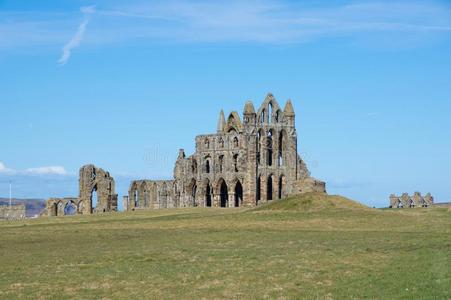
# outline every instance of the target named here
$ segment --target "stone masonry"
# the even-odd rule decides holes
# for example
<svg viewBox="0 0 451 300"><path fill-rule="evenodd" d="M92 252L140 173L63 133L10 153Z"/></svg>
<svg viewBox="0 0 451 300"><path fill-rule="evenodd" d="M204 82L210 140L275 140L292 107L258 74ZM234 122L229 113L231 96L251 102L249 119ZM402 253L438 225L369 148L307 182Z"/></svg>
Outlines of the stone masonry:
<svg viewBox="0 0 451 300"><path fill-rule="evenodd" d="M0 206L0 220L18 220L25 219L26 217L26 207L23 203L18 205L14 205L10 206L4 205Z"/></svg>
<svg viewBox="0 0 451 300"><path fill-rule="evenodd" d="M196 136L196 152L187 158L184 150L180 149L174 170L174 179L165 181L137 180L131 183L128 196L123 198L125 210L156 209L178 207L254 207L266 202L305 192L326 192L325 183L311 177L306 165L298 153L298 143L295 125L295 115L292 103L289 99L283 110L272 94L268 94L260 108L256 111L252 102L246 102L242 120L237 111L230 113L226 119L222 110L220 114L216 133Z"/></svg>
<svg viewBox="0 0 451 300"><path fill-rule="evenodd" d="M115 192L115 182L108 172L104 171L103 169L97 168L93 165L86 165L81 168L79 174L79 198L52 198L47 200L46 208L40 216L60 216L78 214L82 214L86 215L99 213L112 212L117 211L118 206L118 196Z"/></svg>
<svg viewBox="0 0 451 300"><path fill-rule="evenodd" d="M403 194L399 197L393 194L390 197L390 208L404 208L425 207L429 207L434 205L434 198L430 193L426 194L427 195L423 197L420 192L415 192L413 196L409 196L408 192Z"/></svg>

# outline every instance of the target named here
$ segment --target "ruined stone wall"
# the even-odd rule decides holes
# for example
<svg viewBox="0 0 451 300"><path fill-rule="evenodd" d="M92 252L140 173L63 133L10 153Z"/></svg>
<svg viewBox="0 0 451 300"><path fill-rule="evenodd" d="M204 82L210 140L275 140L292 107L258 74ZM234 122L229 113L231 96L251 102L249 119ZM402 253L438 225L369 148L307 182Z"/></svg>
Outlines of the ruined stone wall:
<svg viewBox="0 0 451 300"><path fill-rule="evenodd" d="M237 112L232 112L226 120L224 113L220 113L216 134L200 135L196 137L196 152L187 158L184 150L180 150L174 170L174 180L166 182L169 200L167 207L252 207L272 200L284 198L290 195L308 192L326 192L325 183L310 177L310 173L298 152L294 110L290 99L283 110L279 105L273 95L269 94L256 113L252 102L246 102L242 120ZM142 180L131 182L127 204L128 209L152 209L163 208L160 194L155 192L158 185L156 181Z"/></svg>
<svg viewBox="0 0 451 300"><path fill-rule="evenodd" d="M9 206L3 205L5 206L0 206L0 220L18 220L25 219L26 217L26 207L23 203L19 205L15 205Z"/></svg>
<svg viewBox="0 0 451 300"><path fill-rule="evenodd" d="M50 217L70 215L83 214L87 215L96 213L113 212L118 210L118 196L115 192L115 183L113 177L107 172L102 169L97 168L93 165L88 165L81 167L79 174L79 197L63 198L49 198L46 203L46 208L40 215ZM94 203L93 193L97 193L97 203Z"/></svg>
<svg viewBox="0 0 451 300"><path fill-rule="evenodd" d="M70 215L82 214L84 209L82 200L81 202L79 198L49 198L46 203L46 207L41 216L45 216L52 217Z"/></svg>
<svg viewBox="0 0 451 300"><path fill-rule="evenodd" d="M87 214L109 212L117 211L118 205L118 196L115 192L115 182L109 173L100 168L97 168L93 165L87 165L80 168L79 187L80 192L79 196L82 208L82 214ZM93 192L97 193L97 203L95 207L93 205Z"/></svg>
<svg viewBox="0 0 451 300"><path fill-rule="evenodd" d="M434 205L434 200L433 196L429 193L425 196L423 197L420 192L415 192L413 196L409 196L408 192L401 195L403 196L397 196L393 194L390 197L390 208L406 208L425 207L429 207L433 205Z"/></svg>
<svg viewBox="0 0 451 300"><path fill-rule="evenodd" d="M124 198L124 209L129 211L147 209L159 209L179 207L178 195L174 189L174 180L161 180L157 181L149 180L135 180L137 181L132 181L129 189L129 193L128 197Z"/></svg>

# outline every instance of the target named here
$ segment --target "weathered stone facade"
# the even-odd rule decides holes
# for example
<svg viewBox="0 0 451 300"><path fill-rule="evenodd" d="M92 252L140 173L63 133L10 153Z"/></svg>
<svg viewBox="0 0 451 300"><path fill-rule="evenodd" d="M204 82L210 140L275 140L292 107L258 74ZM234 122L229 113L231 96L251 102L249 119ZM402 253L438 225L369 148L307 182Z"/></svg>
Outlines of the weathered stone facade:
<svg viewBox="0 0 451 300"><path fill-rule="evenodd" d="M26 206L23 204L18 204L20 205L16 205L8 206L4 205L0 206L0 220L18 220L25 219L26 217Z"/></svg>
<svg viewBox="0 0 451 300"><path fill-rule="evenodd" d="M415 192L413 196L409 196L408 192L403 194L399 197L393 194L390 197L390 208L404 208L425 207L429 207L434 205L434 199L430 193L426 194L427 195L423 197L420 192Z"/></svg>
<svg viewBox="0 0 451 300"><path fill-rule="evenodd" d="M131 183L128 197L124 197L124 206L126 210L167 208L174 207L253 207L265 202L305 192L326 192L325 183L311 177L306 165L298 153L297 138L294 109L289 99L283 110L272 94L268 94L260 108L256 112L252 102L246 102L242 120L237 112L232 112L227 119L221 110L216 133L196 136L196 153L186 158L185 151L180 149L174 171L174 180L166 181L138 180Z"/></svg>
<svg viewBox="0 0 451 300"><path fill-rule="evenodd" d="M81 168L79 174L79 198L52 198L47 200L46 208L40 216L59 216L79 214L91 214L117 211L118 207L118 196L115 192L115 182L108 172L104 171L103 169L97 168L93 165L86 165Z"/></svg>
<svg viewBox="0 0 451 300"><path fill-rule="evenodd" d="M86 165L80 169L79 183L80 191L79 197L82 207L81 214L87 214L117 211L118 196L115 192L115 182L109 173L100 168L97 168L93 165ZM97 205L93 208L93 194L96 193L98 198L97 201Z"/></svg>

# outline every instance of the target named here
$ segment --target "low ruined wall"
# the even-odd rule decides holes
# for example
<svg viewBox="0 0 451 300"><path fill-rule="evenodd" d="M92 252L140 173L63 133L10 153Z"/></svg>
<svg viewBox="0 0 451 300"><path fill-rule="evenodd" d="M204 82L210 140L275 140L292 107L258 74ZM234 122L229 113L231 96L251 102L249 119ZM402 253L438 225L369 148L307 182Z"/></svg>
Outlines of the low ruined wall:
<svg viewBox="0 0 451 300"><path fill-rule="evenodd" d="M10 207L8 206L0 206L0 220L18 220L25 219L26 217L26 209L25 205L21 204L22 205L14 205Z"/></svg>
<svg viewBox="0 0 451 300"><path fill-rule="evenodd" d="M304 178L306 179L296 181L295 184L295 188L293 191L293 195L307 193L314 192L327 193L326 188L326 183L311 177Z"/></svg>

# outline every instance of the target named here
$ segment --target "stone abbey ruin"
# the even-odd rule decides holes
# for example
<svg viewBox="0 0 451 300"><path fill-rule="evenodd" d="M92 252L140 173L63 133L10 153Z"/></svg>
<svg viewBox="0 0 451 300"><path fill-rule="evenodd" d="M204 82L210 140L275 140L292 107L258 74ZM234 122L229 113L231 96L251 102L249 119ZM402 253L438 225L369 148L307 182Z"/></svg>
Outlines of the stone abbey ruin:
<svg viewBox="0 0 451 300"><path fill-rule="evenodd" d="M137 180L131 183L128 196L123 197L124 209L129 210L183 207L253 207L271 200L280 199L296 194L313 191L326 192L325 183L312 178L306 165L298 153L295 115L291 100L287 101L283 110L272 94L268 94L260 108L256 111L252 102L245 103L242 121L237 111L232 112L226 119L222 110L220 114L216 133L197 136L195 140L195 153L187 158L183 149L180 150L174 169L174 179L165 181Z"/></svg>
<svg viewBox="0 0 451 300"><path fill-rule="evenodd" d="M109 173L92 165L87 165L80 168L79 183L79 198L52 198L47 201L46 208L40 216L58 216L78 214L91 214L117 211L118 196L115 192L115 184L114 180Z"/></svg>
<svg viewBox="0 0 451 300"><path fill-rule="evenodd" d="M243 121L237 111L233 111L226 119L222 110L220 114L216 133L196 136L196 152L188 158L182 148L180 151L174 167L174 180L136 180L131 182L128 196L123 197L124 209L128 211L147 209L156 209L186 207L254 207L272 200L281 199L288 196L308 192L326 192L326 184L311 177L306 165L298 153L297 136L295 125L295 115L292 103L288 100L283 110L272 94L268 94L260 108L256 111L251 101L244 104ZM80 168L79 197L67 198L53 198L48 200L43 216L57 216L75 214L90 214L117 211L118 196L115 192L115 182L109 173L92 165L88 165Z"/></svg>

